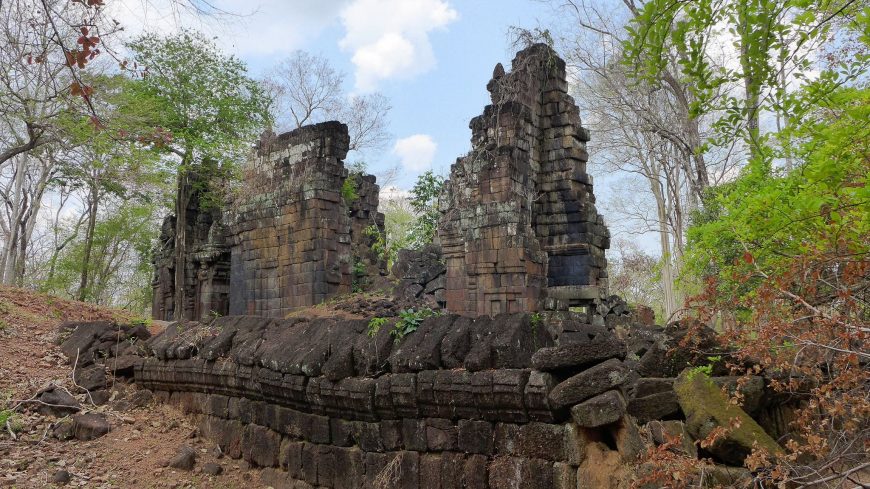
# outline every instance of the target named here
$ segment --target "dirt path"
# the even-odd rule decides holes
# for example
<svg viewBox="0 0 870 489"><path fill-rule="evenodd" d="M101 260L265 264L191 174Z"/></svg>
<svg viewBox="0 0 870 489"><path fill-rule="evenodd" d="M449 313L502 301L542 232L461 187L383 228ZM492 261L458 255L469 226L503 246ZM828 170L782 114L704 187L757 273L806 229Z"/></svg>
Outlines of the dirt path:
<svg viewBox="0 0 870 489"><path fill-rule="evenodd" d="M112 399L103 407L87 403L83 392L77 392L70 378L71 368L55 343L58 325L65 321L111 319L129 319L121 312L6 287L0 287L0 419L9 418L0 425L0 487L31 488L57 487L120 488L225 488L262 487L258 470L249 470L246 462L221 457L214 444L198 437L192 420L173 407L152 402L140 407L131 407L129 401L136 390L135 386L117 382L111 387ZM61 441L52 437L52 428L58 419L35 413L36 403L20 403L53 383L74 393L87 411L102 413L110 420L111 432L92 441ZM190 446L199 453L193 471L166 468L167 462L184 446ZM204 474L201 468L208 463L219 464L223 472L216 476ZM57 473L69 473L69 480L65 485L52 483Z"/></svg>

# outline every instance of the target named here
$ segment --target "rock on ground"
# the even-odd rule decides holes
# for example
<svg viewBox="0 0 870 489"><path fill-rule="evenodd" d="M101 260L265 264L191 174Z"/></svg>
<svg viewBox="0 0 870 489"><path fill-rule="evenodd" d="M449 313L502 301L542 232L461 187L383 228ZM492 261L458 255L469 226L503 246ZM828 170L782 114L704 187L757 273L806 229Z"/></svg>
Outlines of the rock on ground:
<svg viewBox="0 0 870 489"><path fill-rule="evenodd" d="M746 456L750 454L755 446L772 454L782 453L782 448L744 411L737 406L730 403L725 395L709 377L692 369L685 369L673 384L681 407L686 416L686 426L689 433L697 439L703 440L717 427L726 427L725 435L708 448L709 452L725 463L732 465L741 465ZM739 422L737 427L731 422L735 419Z"/></svg>
<svg viewBox="0 0 870 489"><path fill-rule="evenodd" d="M169 467L188 471L192 470L195 464L197 456L196 450L189 446L182 446L175 456L168 463Z"/></svg>
<svg viewBox="0 0 870 489"><path fill-rule="evenodd" d="M76 439L86 441L98 438L106 434L110 431L111 427L105 415L97 413L87 413L72 416L73 426L73 433Z"/></svg>

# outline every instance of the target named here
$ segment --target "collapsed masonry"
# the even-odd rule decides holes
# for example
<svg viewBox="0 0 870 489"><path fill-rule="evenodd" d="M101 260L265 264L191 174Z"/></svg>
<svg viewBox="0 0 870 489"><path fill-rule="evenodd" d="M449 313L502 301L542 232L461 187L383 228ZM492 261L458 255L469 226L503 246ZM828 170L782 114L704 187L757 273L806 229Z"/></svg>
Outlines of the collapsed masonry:
<svg viewBox="0 0 870 489"><path fill-rule="evenodd" d="M374 240L383 231L384 215L377 212L379 189L373 176L349 173L343 162L348 151L349 139L346 125L336 122L327 122L300 128L277 136L272 133L263 134L244 169L246 174L240 193L223 208L203 205L201 197L209 183L192 179L194 187L188 206L184 278L185 300L181 316L175 313L175 217L167 217L161 233L162 246L155 257L154 297L152 315L156 319L201 319L210 315L249 314L270 317L282 317L296 308L314 305L338 294L350 293L356 283L380 274L385 268L371 248ZM351 187L351 199L341 193Z"/></svg>
<svg viewBox="0 0 870 489"><path fill-rule="evenodd" d="M605 249L609 248L609 232L594 205L592 179L586 172L588 132L581 126L578 107L567 93L566 64L548 45L538 44L519 52L513 60L512 71L507 74L499 63L488 86L492 101L481 115L471 120L473 151L452 165L446 195L442 202L439 235L447 267L446 302L448 311L470 316L548 309L560 309L592 303L607 296Z"/></svg>

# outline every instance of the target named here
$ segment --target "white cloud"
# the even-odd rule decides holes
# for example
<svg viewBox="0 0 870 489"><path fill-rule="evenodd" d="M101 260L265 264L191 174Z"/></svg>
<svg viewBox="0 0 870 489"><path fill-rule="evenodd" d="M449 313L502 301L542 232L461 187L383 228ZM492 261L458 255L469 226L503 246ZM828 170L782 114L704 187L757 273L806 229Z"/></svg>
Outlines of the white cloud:
<svg viewBox="0 0 870 489"><path fill-rule="evenodd" d="M437 148L437 145L430 135L423 134L417 134L397 140L393 149L393 153L400 157L402 166L409 171L421 172L431 168Z"/></svg>
<svg viewBox="0 0 870 489"><path fill-rule="evenodd" d="M458 13L444 0L355 0L342 10L340 16L346 31L345 37L338 42L342 49L352 52L352 61L356 68L355 76L357 89L361 91L373 91L381 80L393 78L409 78L430 70L435 64L435 59L429 39L429 33L436 29L443 28L458 18Z"/></svg>
<svg viewBox="0 0 870 489"><path fill-rule="evenodd" d="M212 3L215 7L233 15L198 15L189 9L180 7L178 2L171 0L121 0L117 2L108 2L110 14L120 22L128 36L137 36L146 28L164 35L176 31L182 27L193 28L217 37L217 42L221 47L238 56L288 53L304 47L305 43L316 36L338 18L339 13L351 0L237 0L217 0Z"/></svg>
<svg viewBox="0 0 870 489"><path fill-rule="evenodd" d="M407 199L411 198L411 194L409 190L402 189L394 185L391 185L381 189L379 193L379 197L381 201L391 201Z"/></svg>

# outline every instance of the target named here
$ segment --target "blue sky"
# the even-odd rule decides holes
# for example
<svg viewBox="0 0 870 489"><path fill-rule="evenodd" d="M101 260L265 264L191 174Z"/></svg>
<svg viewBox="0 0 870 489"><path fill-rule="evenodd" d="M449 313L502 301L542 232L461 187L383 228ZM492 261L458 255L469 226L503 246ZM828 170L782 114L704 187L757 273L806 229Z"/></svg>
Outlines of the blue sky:
<svg viewBox="0 0 870 489"><path fill-rule="evenodd" d="M447 175L451 163L470 148L469 120L481 112L490 97L485 87L496 63L510 61L512 54L507 34L509 26L533 22L542 4L528 0L509 0L502 2L463 0L443 3L456 14L452 20L427 34L433 57L430 65L409 76L388 76L378 80L370 87L383 93L391 100L390 131L395 140L379 153L360 155L375 173L398 165L403 168L394 184L407 189L422 170L427 167ZM298 48L324 56L337 68L347 73L348 91L359 91L356 80L360 69L351 61L355 53L339 46L347 31L338 17L317 35L306 39ZM254 74L265 73L287 53L244 56ZM429 142L434 143L434 152L428 165L430 146ZM404 155L408 160L404 166L400 155Z"/></svg>
<svg viewBox="0 0 870 489"><path fill-rule="evenodd" d="M485 86L497 61L508 66L513 54L508 33L510 26L534 27L549 14L549 7L535 0L345 0L223 0L216 2L220 7L244 15L215 22L192 18L183 12L168 12L158 4L144 5L138 0L129 0L118 16L131 34L137 33L137 26L148 25L150 29L171 30L180 25L192 26L216 37L219 44L247 62L252 75L260 77L298 48L327 58L334 67L346 73L346 88L349 93L381 92L391 100L390 129L393 139L383 151L355 156L366 161L371 171L376 173L398 166L402 168L394 184L401 188L410 188L418 174L429 168L446 175L455 159L470 149L468 121L480 113L489 100Z"/></svg>

